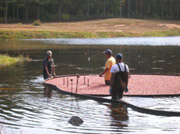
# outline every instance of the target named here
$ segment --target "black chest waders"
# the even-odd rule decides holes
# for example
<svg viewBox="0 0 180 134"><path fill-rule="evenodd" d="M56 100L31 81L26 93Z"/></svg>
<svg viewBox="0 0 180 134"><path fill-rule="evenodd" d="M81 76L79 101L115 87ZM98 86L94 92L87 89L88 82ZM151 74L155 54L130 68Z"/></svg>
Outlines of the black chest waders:
<svg viewBox="0 0 180 134"><path fill-rule="evenodd" d="M45 66L47 66L49 74L53 73L52 72L52 66L54 65L54 61L52 57L51 60L49 60L46 58L45 60L44 58L43 71L43 75L44 79L47 79L48 77L48 75L46 71Z"/></svg>
<svg viewBox="0 0 180 134"><path fill-rule="evenodd" d="M119 65L118 63L117 65L119 69L119 72L115 73L115 78L114 83L112 89L111 96L112 94L112 99L117 100L122 98L123 97L123 93L127 87L128 78L128 74L125 63L124 66L125 70L123 73Z"/></svg>

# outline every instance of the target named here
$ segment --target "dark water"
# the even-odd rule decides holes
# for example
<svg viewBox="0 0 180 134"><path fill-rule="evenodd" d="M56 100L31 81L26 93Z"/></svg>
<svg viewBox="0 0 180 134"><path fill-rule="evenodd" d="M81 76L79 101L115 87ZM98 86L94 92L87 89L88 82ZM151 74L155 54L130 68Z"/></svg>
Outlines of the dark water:
<svg viewBox="0 0 180 134"><path fill-rule="evenodd" d="M106 59L102 53L105 49L109 48L113 50L114 54L121 52L124 56L124 62L129 65L131 73L136 74L155 74L176 75L180 75L180 47L175 42L173 46L163 46L124 45L75 45L61 45L58 43L51 43L45 40L37 41L14 41L0 40L0 53L7 54L11 56L22 55L29 55L32 61L0 68L0 133L27 134L42 134L77 133L117 133L151 133L164 133L162 134L176 133L180 132L180 117L165 117L150 115L139 113L120 105L116 106L111 104L101 103L91 100L86 100L61 94L53 90L48 95L44 94L44 88L42 84L43 80L42 75L42 61L48 48L52 50L56 66L56 74L60 75L64 74L85 73L98 73L102 71ZM180 111L180 97L148 98L128 97L124 97L124 100L137 105L155 109L174 111ZM68 121L73 115L81 117L85 122L79 127L68 124Z"/></svg>

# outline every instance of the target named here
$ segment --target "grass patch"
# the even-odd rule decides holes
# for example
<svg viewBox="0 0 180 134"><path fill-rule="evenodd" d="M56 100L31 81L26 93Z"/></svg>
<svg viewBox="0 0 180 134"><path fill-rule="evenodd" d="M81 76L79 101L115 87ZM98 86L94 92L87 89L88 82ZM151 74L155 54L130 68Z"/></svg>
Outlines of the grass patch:
<svg viewBox="0 0 180 134"><path fill-rule="evenodd" d="M0 30L0 39L31 39L48 38L97 38L97 37L96 33L86 32L65 32L49 31L42 31L44 30L38 31L21 31L5 30Z"/></svg>
<svg viewBox="0 0 180 134"><path fill-rule="evenodd" d="M6 66L14 64L18 62L20 62L29 61L30 59L30 58L22 56L23 55L16 57L11 57L7 55L1 55L0 53L0 66Z"/></svg>
<svg viewBox="0 0 180 134"><path fill-rule="evenodd" d="M156 37L169 36L179 36L180 34L180 29L170 29L172 30L161 31L157 31L145 32L143 36L152 36Z"/></svg>
<svg viewBox="0 0 180 134"><path fill-rule="evenodd" d="M21 30L23 31L9 30L0 30L0 39L32 39L49 38L104 38L121 37L144 37L151 36L149 37L155 36L159 37L166 36L179 36L180 34L180 29L173 29L175 30L157 31L150 31L142 33L121 32L66 32L48 31L41 30L39 31L27 31Z"/></svg>

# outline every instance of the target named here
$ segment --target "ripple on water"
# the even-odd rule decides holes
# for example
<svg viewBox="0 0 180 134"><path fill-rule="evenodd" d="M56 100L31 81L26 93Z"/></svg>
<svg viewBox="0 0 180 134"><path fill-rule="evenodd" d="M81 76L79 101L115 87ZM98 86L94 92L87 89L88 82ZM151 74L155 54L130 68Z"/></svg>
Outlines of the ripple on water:
<svg viewBox="0 0 180 134"><path fill-rule="evenodd" d="M18 88L11 90L5 90L1 91L0 100L0 123L3 125L4 133L13 133L40 134L79 133L92 133L96 134L103 133L109 134L126 133L140 134L149 133L164 133L162 134L176 133L180 133L180 121L179 117L163 117L139 113L129 108L125 108L121 106L116 106L106 103L99 103L95 101L76 98L66 95L60 94L54 91L48 95L44 95L43 85L42 87L43 78L40 74L42 65L42 57L45 53L45 49L39 49L31 51L31 47L26 46L32 46L32 42L23 43L23 47L27 47L28 51L21 50L25 53L32 53L32 57L33 61L18 67L16 66L3 71L0 76L2 76L0 87L8 87L12 86ZM76 69L79 73L83 70L96 72L101 70L104 64L101 58L98 58L100 52L104 51L107 47L112 49L115 52L123 51L121 52L127 56L126 61L131 64L131 71L138 73L138 70L143 71L140 73L153 73L151 71L155 71L155 73L178 74L179 53L178 52L180 44L179 42L180 36L176 37L162 37L158 38L154 37L136 38L121 38L99 39L44 39L40 42L35 43L36 46L45 46L45 43L49 43L48 48L53 50L53 56L57 64L57 72L64 73L73 73ZM180 98L176 97L160 98L161 97L151 98L129 97L124 97L124 100L135 105L153 109L157 109L173 111L180 111ZM82 65L83 63L87 63L87 59L74 62L74 56L82 53L81 60L85 50L89 54L97 55L97 59L93 58L89 63L91 66ZM78 116L84 120L84 123L80 126L76 127L68 123L68 120L73 116ZM146 47L141 45L161 46L166 45L169 47ZM77 47L73 45L77 43L81 45L97 45L95 46L83 46ZM71 44L72 47L60 46L62 43L67 44ZM167 68L162 70L163 67L171 63L174 65ZM49 45L50 44L59 44L58 48L54 50L54 45ZM7 46L18 43L12 40ZM147 66L141 67L145 65L149 65L150 71L147 72ZM18 53L17 51L13 49L12 55ZM170 55L169 60L167 60L166 54ZM15 80L17 77L12 77L18 75L19 80ZM72 49L78 53L72 53ZM147 64L153 62L153 66ZM8 74L9 78L3 76ZM2 81L3 78L7 78L5 81ZM101 47L101 45L109 45L107 46ZM167 62L163 62L165 58ZM90 66L92 70L88 70ZM22 42L19 44L22 46ZM170 72L171 69L173 73Z"/></svg>
<svg viewBox="0 0 180 134"><path fill-rule="evenodd" d="M152 128L152 132L160 132L164 131L171 132L177 132L176 124L180 124L180 119L173 117L165 117L149 115L140 113L133 111L129 108L125 108L121 106L114 106L110 104L106 103L99 103L95 101L91 100L87 100L76 98L66 95L59 94L54 90L52 98L48 98L41 94L29 94L17 95L17 94L13 96L13 101L16 101L13 108L11 107L6 111L5 109L7 104L3 102L3 106L0 106L0 110L4 111L4 113L1 112L1 116L5 121L7 123L4 123L12 129L17 128L29 134L32 130L32 133L49 133L47 132L56 133L62 132L65 133L91 133L95 134L102 133L144 133L149 132ZM163 99L165 98L140 98L124 97L124 100L131 102L136 105L155 109L162 108L167 109L167 103L173 105L173 101L180 101L178 97ZM83 119L84 123L78 127L73 126L68 123L68 120L73 116L78 116ZM166 130L164 130L164 125L166 126ZM168 126L173 123L172 127ZM38 130L34 132L34 129L38 129ZM12 100L10 97L8 101ZM40 90L35 91L38 93ZM138 127L142 125L144 127Z"/></svg>

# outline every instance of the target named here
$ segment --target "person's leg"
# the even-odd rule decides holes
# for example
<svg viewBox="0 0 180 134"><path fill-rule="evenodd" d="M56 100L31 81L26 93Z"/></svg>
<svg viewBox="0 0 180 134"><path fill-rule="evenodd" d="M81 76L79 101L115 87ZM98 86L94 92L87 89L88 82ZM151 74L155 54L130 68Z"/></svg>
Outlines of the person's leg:
<svg viewBox="0 0 180 134"><path fill-rule="evenodd" d="M122 89L119 93L119 97L117 98L122 99L123 97L123 91Z"/></svg>
<svg viewBox="0 0 180 134"><path fill-rule="evenodd" d="M110 85L110 81L109 80L105 80L105 84L108 85Z"/></svg>
<svg viewBox="0 0 180 134"><path fill-rule="evenodd" d="M115 94L111 94L111 99L113 100L117 100L117 95Z"/></svg>
<svg viewBox="0 0 180 134"><path fill-rule="evenodd" d="M111 95L111 99L114 100L118 100L119 96L118 92L114 89L112 89Z"/></svg>

